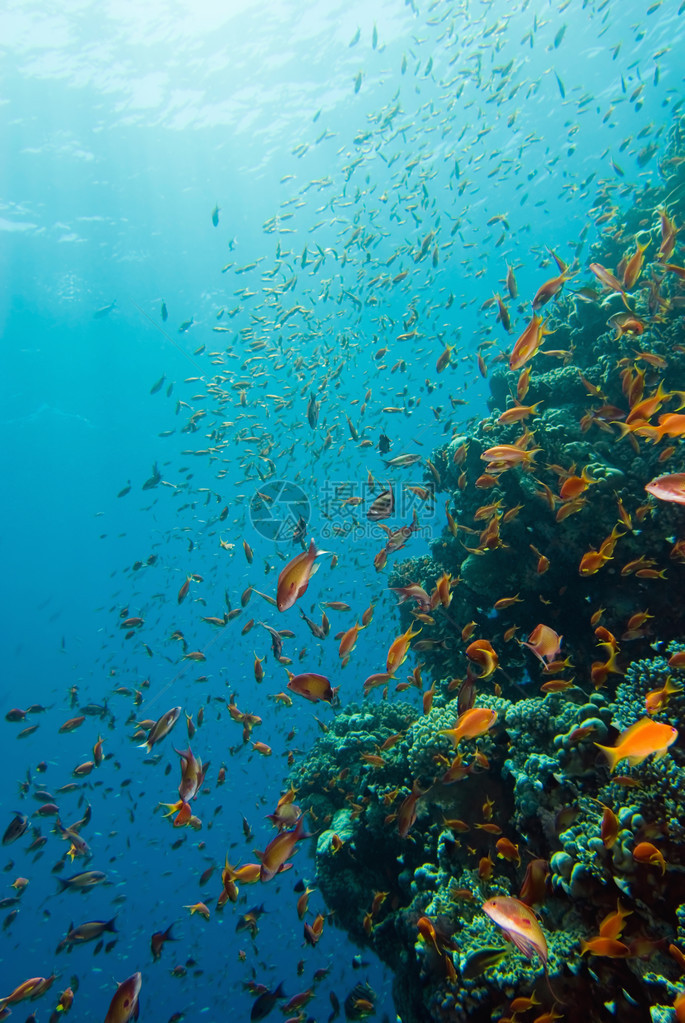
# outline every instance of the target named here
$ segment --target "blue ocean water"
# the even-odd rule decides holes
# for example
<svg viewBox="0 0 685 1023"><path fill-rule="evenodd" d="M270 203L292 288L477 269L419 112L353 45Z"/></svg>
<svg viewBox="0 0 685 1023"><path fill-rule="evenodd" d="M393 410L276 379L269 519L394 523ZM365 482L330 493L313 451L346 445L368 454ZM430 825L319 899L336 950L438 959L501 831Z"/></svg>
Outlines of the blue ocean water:
<svg viewBox="0 0 685 1023"><path fill-rule="evenodd" d="M249 979L293 994L310 986L315 969L331 966L306 1011L319 1020L359 982L367 979L378 993L378 1014L392 1016L391 977L370 955L353 971L354 948L330 920L316 949L304 948L293 886L314 876L310 853L301 848L290 871L266 885L241 888L246 904L214 911L223 861L246 862L273 837L267 820L285 786L287 750L301 757L333 711L301 702L283 708L271 699L288 682L262 627L240 633L248 617L296 633L285 648L296 664L329 675L344 702L361 701L363 678L380 669L399 622L387 577L372 564L386 537L357 509L368 480L425 486L424 468L386 469L376 445L382 432L393 442L389 456L430 452L486 412L487 386L478 364L509 348L490 301L512 265L524 296L549 276L549 246L570 263L599 235L591 214L599 182L612 181L617 206L658 176L657 157L682 98L683 5L676 2L455 3L257 2L43 3L21 0L0 11L2 156L0 163L2 382L4 709L46 706L20 723L3 722L7 767L2 803L5 822L21 810L48 840L38 853L29 853L30 834L2 851L7 898L17 875L31 881L0 936L2 994L31 976L60 976L36 1011L44 1019L74 974L79 980L73 1018L104 1019L116 982L140 969L142 1019L247 1017L254 998L243 986ZM338 560L323 559L299 607L319 622L322 601L345 601L350 612L329 611L332 636L317 642L294 608L282 616L254 592L242 615L220 630L200 620L237 607L247 586L275 596L277 573L300 548L255 526L250 504L271 479L295 483L309 506L308 533ZM191 746L211 767L195 808L204 829L174 831L157 806L175 799L180 769L171 745L186 746L183 716L152 765L131 740L136 724L176 706L205 719ZM84 837L111 884L86 894L58 893L54 866L67 849L50 819L35 818L37 788L51 792L66 824L93 810ZM402 554L421 554L444 527L444 496L425 506L407 490L394 529L417 513L422 527ZM86 946L55 953L70 924L117 915L118 940L109 953ZM273 748L268 758L245 747L225 703L234 692L239 707L263 717L253 736ZM376 612L344 669L332 634L351 626L372 602ZM56 795L100 735L108 758L72 792ZM58 727L88 702L107 703L108 714L64 735ZM256 942L235 929L239 914L264 902ZM153 964L149 937L173 922L176 939ZM176 629L207 661L184 661ZM182 908L200 899L212 909L208 923ZM321 403L316 430L306 420L311 394ZM135 615L145 620L128 640L120 622ZM254 656L266 656L264 682L254 681ZM435 370L445 345L455 345L446 371ZM190 574L198 576L181 604L177 592ZM212 864L218 869L203 888L198 877ZM243 838L242 816L249 820L255 839ZM144 491L156 464L162 481ZM168 971L192 959L183 978Z"/></svg>

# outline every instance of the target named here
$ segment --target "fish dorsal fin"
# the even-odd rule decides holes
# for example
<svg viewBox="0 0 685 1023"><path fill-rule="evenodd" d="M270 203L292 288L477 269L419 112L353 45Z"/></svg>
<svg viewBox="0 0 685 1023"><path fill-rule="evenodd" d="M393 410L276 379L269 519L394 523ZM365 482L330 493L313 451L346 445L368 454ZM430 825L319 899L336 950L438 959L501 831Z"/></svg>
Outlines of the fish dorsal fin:
<svg viewBox="0 0 685 1023"><path fill-rule="evenodd" d="M633 735L644 727L645 722L649 722L652 720L647 717L643 717L632 725L620 733L616 746L622 745L626 740L631 738Z"/></svg>

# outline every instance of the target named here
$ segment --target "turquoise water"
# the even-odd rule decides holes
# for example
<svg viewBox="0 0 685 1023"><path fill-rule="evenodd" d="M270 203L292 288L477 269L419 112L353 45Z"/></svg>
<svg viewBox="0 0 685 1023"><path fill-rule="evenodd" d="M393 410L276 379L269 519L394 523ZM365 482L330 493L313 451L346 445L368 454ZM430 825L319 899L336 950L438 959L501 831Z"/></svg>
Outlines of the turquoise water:
<svg viewBox="0 0 685 1023"><path fill-rule="evenodd" d="M242 985L251 979L293 994L310 986L314 969L332 966L306 1011L321 1020L358 981L368 979L379 995L378 1012L391 1014L390 979L376 962L352 971L353 948L330 920L316 949L303 948L293 885L314 875L309 853L300 849L292 870L266 885L241 889L247 904L214 912L221 874L200 888L199 876L211 865L250 860L273 836L266 820L286 783L286 750L307 750L331 710L300 702L287 709L269 699L288 682L262 627L240 635L248 617L295 632L285 651L298 665L329 675L344 702L361 699L363 679L380 668L399 623L387 576L372 565L386 539L347 498L367 497L366 478L425 486L424 468L386 469L376 445L382 432L393 442L389 455L430 452L486 412L487 385L477 364L511 348L488 304L512 264L524 297L551 275L548 245L569 262L599 236L591 213L601 182L611 181L618 208L658 175L658 153L682 99L683 12L679 4L261 3L38 4L6 4L0 16L2 158L0 162L2 381L4 699L7 710L42 703L48 710L3 725L8 761L2 811L35 813L35 788L51 792L66 824L93 810L83 835L112 886L58 895L53 867L66 850L50 819L30 818L48 840L38 854L29 852L30 834L2 851L8 898L16 875L31 881L0 936L0 975L5 995L29 976L60 976L37 1010L44 1019L73 974L80 979L72 1018L103 1019L116 981L142 970L141 1018L246 1016L254 998ZM326 557L299 606L319 622L321 601L345 601L350 612L329 611L332 636L317 642L295 609L282 615L255 593L239 618L220 630L200 620L236 607L249 584L274 597L278 572L300 548L255 526L249 507L269 478L295 483L309 507L308 534L339 558L335 569ZM136 723L177 705L206 717L191 746L212 767L194 805L204 830L174 832L157 807L175 799L180 770L171 746L187 746L183 716L152 765L131 740ZM444 527L443 495L431 511L406 492L393 528L409 521L415 506L421 526L402 553L420 555ZM90 945L55 954L69 924L114 916L119 938L109 953ZM264 718L253 736L274 749L268 758L251 751L224 707L233 692L240 707ZM343 670L332 635L351 626L372 601L377 609ZM108 759L71 792L57 796L101 734ZM64 735L57 730L82 705L107 702L108 714ZM235 930L238 914L265 902L256 944ZM153 964L149 936L173 923L177 941ZM174 629L207 658L201 665L184 659ZM121 628L125 610L145 621L128 640ZM203 899L212 911L207 923L182 908ZM306 420L311 393L321 402L316 430ZM267 656L263 683L254 680L254 655ZM176 595L189 573L199 575L182 604ZM446 370L435 370L445 345L456 345ZM185 977L170 978L169 969L194 959ZM143 491L156 462L163 482ZM15 735L32 723L39 729L19 741ZM243 815L256 835L244 841ZM223 762L227 783L215 785ZM255 551L248 565L242 540Z"/></svg>

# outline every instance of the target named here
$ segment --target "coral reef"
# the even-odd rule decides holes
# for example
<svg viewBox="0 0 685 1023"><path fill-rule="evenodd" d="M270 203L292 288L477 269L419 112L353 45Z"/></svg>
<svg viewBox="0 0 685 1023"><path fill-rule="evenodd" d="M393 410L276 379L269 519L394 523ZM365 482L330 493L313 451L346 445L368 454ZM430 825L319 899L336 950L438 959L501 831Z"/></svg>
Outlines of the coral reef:
<svg viewBox="0 0 685 1023"><path fill-rule="evenodd" d="M368 696L362 707L344 707L291 778L318 829L316 878L338 925L394 968L397 1011L405 1023L506 1018L515 997L564 1008L566 1019L635 1021L671 1019L685 964L685 861L683 841L685 695L681 694L685 621L680 594L685 561L685 514L680 504L648 498L644 486L656 476L676 471L685 427L685 348L682 341L683 280L666 266L678 243L667 232L685 216L682 122L677 122L662 164L663 186L642 191L618 224L614 192L600 189L595 210L612 212L583 269L560 261L549 307L537 297L532 308L554 335L534 357L491 375L490 416L434 452L429 475L447 495L445 529L432 542L431 556L397 563L389 583L395 587L418 585L429 595L447 572L449 597L431 602L430 614L409 599L399 606L403 628L421 613L422 637L413 644L434 684L435 696L421 714L409 704ZM530 951L514 949L481 905L492 897L511 897L537 910L548 949L546 965ZM674 726L677 741L613 766L599 748L626 742L625 730L645 722ZM458 740L446 734L473 704L493 713L491 725Z"/></svg>

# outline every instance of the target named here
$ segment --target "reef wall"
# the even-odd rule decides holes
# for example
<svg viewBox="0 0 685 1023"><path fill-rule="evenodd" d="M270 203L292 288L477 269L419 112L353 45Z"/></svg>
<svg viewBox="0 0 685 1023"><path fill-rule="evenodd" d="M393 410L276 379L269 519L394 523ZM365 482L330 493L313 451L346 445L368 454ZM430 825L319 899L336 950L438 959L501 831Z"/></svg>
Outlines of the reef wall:
<svg viewBox="0 0 685 1023"><path fill-rule="evenodd" d="M392 588L410 588L399 607L402 626L422 624L412 649L422 661L412 683L431 678L422 713L387 687L342 710L290 778L317 831L316 877L334 920L361 946L371 948L395 971L395 1000L402 1023L517 1018L539 1005L536 1018L631 1021L685 1019L681 998L685 960L684 764L682 675L685 668L685 510L679 498L658 499L644 491L653 478L680 473L685 431L685 275L679 226L685 217L685 128L676 120L660 166L663 185L633 194L631 207L622 213L620 189L600 184L592 214L601 228L588 256L570 264L551 253L552 276L534 298L528 338L505 339L500 367L490 376L490 416L435 451L425 480L445 495L445 524L428 557L400 562L389 577ZM496 923L482 907L498 897L535 910L546 946L513 946L517 928ZM506 303L498 297L503 335L507 324ZM597 748L626 749L624 758ZM517 299L513 274L507 301Z"/></svg>

